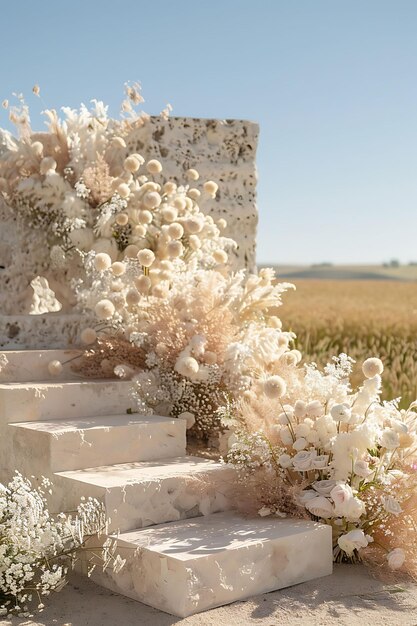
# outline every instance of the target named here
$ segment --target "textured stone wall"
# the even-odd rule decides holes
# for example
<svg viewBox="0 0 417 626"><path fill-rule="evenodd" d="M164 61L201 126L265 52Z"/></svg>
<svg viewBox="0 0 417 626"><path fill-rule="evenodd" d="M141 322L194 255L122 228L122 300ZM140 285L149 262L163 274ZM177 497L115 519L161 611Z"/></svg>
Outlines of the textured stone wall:
<svg viewBox="0 0 417 626"><path fill-rule="evenodd" d="M166 177L183 182L185 171L191 167L198 169L203 180L215 180L220 185L216 200L205 200L202 209L216 218L223 217L227 218L228 226L224 234L236 240L239 246L231 260L235 269L244 268L255 269L255 257L257 218L256 197L256 169L255 162L258 134L258 124L239 120L216 120L172 117L167 119L152 116L147 124L133 132L126 140L130 149L143 155L145 159L158 158L162 160ZM27 300L32 296L31 280L38 275L46 276L52 288L59 287L60 296L66 295L66 312L70 312L71 293L62 294L66 276L57 275L51 268L45 234L40 231L32 231L19 224L0 200L0 313L7 314L27 313ZM8 134L0 134L0 154L9 147Z"/></svg>

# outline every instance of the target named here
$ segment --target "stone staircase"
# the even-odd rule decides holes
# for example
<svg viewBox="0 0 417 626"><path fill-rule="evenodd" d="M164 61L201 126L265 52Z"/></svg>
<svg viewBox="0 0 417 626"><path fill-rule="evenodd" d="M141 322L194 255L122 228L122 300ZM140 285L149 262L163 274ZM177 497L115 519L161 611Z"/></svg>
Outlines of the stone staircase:
<svg viewBox="0 0 417 626"><path fill-rule="evenodd" d="M115 380L95 381L79 379L65 364L59 379L50 376L47 364L52 360L67 361L78 354L76 350L29 350L0 352L0 360L8 359L0 374L0 481L7 481L16 469L29 476L49 476L54 482L52 510L73 510L82 496L101 499L111 520L109 529L126 564L117 574L109 569L102 573L97 567L92 579L105 587L180 617L329 574L332 570L331 528L307 521L269 518L246 519L230 509L230 495L235 479L234 471L219 463L186 454L186 424L183 420L154 416L144 417L127 412L132 408L129 382Z"/></svg>

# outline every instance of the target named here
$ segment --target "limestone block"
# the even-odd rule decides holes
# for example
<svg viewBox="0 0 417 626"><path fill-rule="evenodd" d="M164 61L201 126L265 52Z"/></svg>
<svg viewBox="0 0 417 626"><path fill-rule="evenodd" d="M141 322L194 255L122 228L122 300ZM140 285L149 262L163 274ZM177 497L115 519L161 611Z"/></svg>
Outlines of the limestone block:
<svg viewBox="0 0 417 626"><path fill-rule="evenodd" d="M332 574L332 538L331 527L304 520L267 518L245 519L231 511L124 533L115 538L118 545L118 553L127 560L124 568L118 573L94 571L93 580L112 590L174 615L183 617L225 604L327 575Z"/></svg>
<svg viewBox="0 0 417 626"><path fill-rule="evenodd" d="M60 419L75 419L79 417L88 417L126 413L134 404L131 394L132 383L128 381L114 380L90 380L86 381L73 381L62 383L55 382L35 383L0 383L0 424L19 422Z"/></svg>
<svg viewBox="0 0 417 626"><path fill-rule="evenodd" d="M9 445L13 448L14 466L26 475L49 476L56 471L76 470L111 464L163 459L185 455L186 439L185 423L181 420L157 416L145 417L125 414L100 417L82 418L74 420L65 420L9 424Z"/></svg>
<svg viewBox="0 0 417 626"><path fill-rule="evenodd" d="M122 464L75 471L57 473L54 477L55 490L60 490L64 496L61 506L63 510L72 510L83 496L93 496L103 501L110 521L110 531L124 531L201 515L205 515L230 509L230 501L228 495L233 487L235 476L234 470L216 462L201 458L187 456L152 462Z"/></svg>
<svg viewBox="0 0 417 626"><path fill-rule="evenodd" d="M19 349L63 349L80 345L80 332L91 323L90 319L79 314L48 313L40 315L0 315L0 347L8 350Z"/></svg>
<svg viewBox="0 0 417 626"><path fill-rule="evenodd" d="M79 373L73 372L71 368L72 360L83 354L82 349L62 350L11 350L0 352L0 382L44 382L50 380L79 380L81 377ZM48 369L48 364L55 360L60 361L63 365L63 369L59 376L52 376Z"/></svg>

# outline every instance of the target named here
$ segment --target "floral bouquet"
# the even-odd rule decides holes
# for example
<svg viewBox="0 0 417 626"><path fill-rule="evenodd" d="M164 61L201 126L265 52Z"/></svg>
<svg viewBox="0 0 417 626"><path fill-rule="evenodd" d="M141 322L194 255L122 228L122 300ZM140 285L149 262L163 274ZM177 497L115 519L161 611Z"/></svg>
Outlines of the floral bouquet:
<svg viewBox="0 0 417 626"><path fill-rule="evenodd" d="M313 364L293 373L286 381L279 376L266 377L262 383L263 397L248 398L237 411L238 417L228 421L234 431L229 440L230 447L226 461L237 467L246 489L252 484L251 494L260 515L300 515L331 525L333 532L335 561L362 560L381 567L385 562L392 570L402 569L417 576L417 498L416 489L417 449L417 415L415 402L406 410L398 410L398 401L380 402L382 363L378 358L369 358L363 364L364 384L353 394L349 382L352 360L342 354L321 373ZM264 422L260 429L259 420Z"/></svg>

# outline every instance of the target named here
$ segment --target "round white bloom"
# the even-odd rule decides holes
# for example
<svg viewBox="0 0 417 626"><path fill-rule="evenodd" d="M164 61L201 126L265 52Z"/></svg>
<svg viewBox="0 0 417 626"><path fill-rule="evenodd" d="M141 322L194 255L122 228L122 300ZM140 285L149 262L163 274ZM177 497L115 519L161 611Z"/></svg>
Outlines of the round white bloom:
<svg viewBox="0 0 417 626"><path fill-rule="evenodd" d="M387 496L383 498L383 504L385 511L396 516L397 516L402 512L402 508L400 504L395 498L390 496Z"/></svg>
<svg viewBox="0 0 417 626"><path fill-rule="evenodd" d="M315 481L312 485L313 489L320 495L327 496L329 496L332 490L335 486L337 481L333 480L321 480L319 481Z"/></svg>
<svg viewBox="0 0 417 626"><path fill-rule="evenodd" d="M184 211L186 209L187 205L186 199L182 196L177 196L173 201L173 203L174 207L180 211Z"/></svg>
<svg viewBox="0 0 417 626"><path fill-rule="evenodd" d="M305 402L301 400L297 400L294 405L294 414L296 418L303 418L306 414L306 404Z"/></svg>
<svg viewBox="0 0 417 626"><path fill-rule="evenodd" d="M184 227L187 232L191 234L196 234L202 231L202 230L204 226L203 219L200 217L196 216L192 216L187 219L186 219L184 223Z"/></svg>
<svg viewBox="0 0 417 626"><path fill-rule="evenodd" d="M311 418L315 417L319 417L324 414L324 408L320 401L316 400L317 401L312 401L307 404L306 407L305 412L306 410L306 415Z"/></svg>
<svg viewBox="0 0 417 626"><path fill-rule="evenodd" d="M365 514L366 508L364 502L357 497L355 496L347 501L344 506L344 513L343 517L345 517L348 521L357 522L361 516Z"/></svg>
<svg viewBox="0 0 417 626"><path fill-rule="evenodd" d="M181 257L184 251L184 248L182 244L179 240L172 240L174 241L170 241L167 245L167 251L170 257L173 258Z"/></svg>
<svg viewBox="0 0 417 626"><path fill-rule="evenodd" d="M199 174L197 170L192 168L191 168L187 170L186 174L189 179L189 180L196 181L199 179Z"/></svg>
<svg viewBox="0 0 417 626"><path fill-rule="evenodd" d="M151 280L149 276L142 275L138 277L137 277L134 282L137 289L140 293L144 295L148 293L150 289L152 284Z"/></svg>
<svg viewBox="0 0 417 626"><path fill-rule="evenodd" d="M129 219L128 215L125 213L119 213L116 218L116 223L119 225L124 226L128 223Z"/></svg>
<svg viewBox="0 0 417 626"><path fill-rule="evenodd" d="M310 432L311 428L310 427L307 423L300 423L302 424L298 424L295 428L295 433L297 437L302 437L306 438Z"/></svg>
<svg viewBox="0 0 417 626"><path fill-rule="evenodd" d="M162 283L153 286L152 289L152 295L158 298L166 298L168 294L169 290L169 286L168 285L161 282Z"/></svg>
<svg viewBox="0 0 417 626"><path fill-rule="evenodd" d="M57 376L60 375L63 370L63 366L60 360L53 360L48 363L48 369L49 373L53 376Z"/></svg>
<svg viewBox="0 0 417 626"><path fill-rule="evenodd" d="M184 419L186 422L186 426L187 430L189 429L195 424L196 420L194 415L190 412L184 412L179 415L179 419Z"/></svg>
<svg viewBox="0 0 417 626"><path fill-rule="evenodd" d="M337 422L348 423L350 419L351 415L351 409L349 405L345 403L341 404L337 404L333 406L330 412L332 418Z"/></svg>
<svg viewBox="0 0 417 626"><path fill-rule="evenodd" d="M127 171L133 173L139 170L141 164L139 160L136 156L131 155L126 158L124 162L124 166Z"/></svg>
<svg viewBox="0 0 417 626"><path fill-rule="evenodd" d="M337 510L341 509L341 516L344 514L342 510L347 500L353 498L353 492L351 488L348 484L344 483L339 483L334 487L330 493L330 495L334 503Z"/></svg>
<svg viewBox="0 0 417 626"><path fill-rule="evenodd" d="M126 265L122 262L114 262L111 266L112 273L116 276L120 276L124 274L126 270Z"/></svg>
<svg viewBox="0 0 417 626"><path fill-rule="evenodd" d="M161 212L163 219L168 222L174 222L175 218L176 220L178 216L178 212L175 207L167 206L162 209Z"/></svg>
<svg viewBox="0 0 417 626"><path fill-rule="evenodd" d="M281 454L278 458L279 465L284 468L287 468L291 466L292 464L292 459L290 455L286 454Z"/></svg>
<svg viewBox="0 0 417 626"><path fill-rule="evenodd" d="M171 181L167 181L163 186L163 189L166 194L170 195L175 193L177 189L177 186L175 182Z"/></svg>
<svg viewBox="0 0 417 626"><path fill-rule="evenodd" d="M126 144L123 138L115 136L112 140L111 143L111 145L115 148L126 148Z"/></svg>
<svg viewBox="0 0 417 626"><path fill-rule="evenodd" d="M203 186L203 188L206 193L214 198L215 197L218 190L218 185L214 181L208 180L210 181L205 182Z"/></svg>
<svg viewBox="0 0 417 626"><path fill-rule="evenodd" d="M319 442L320 438L318 432L315 430L310 430L306 437L307 441L311 444L315 444Z"/></svg>
<svg viewBox="0 0 417 626"><path fill-rule="evenodd" d="M200 249L202 245L202 243L200 239L197 235L190 235L189 238L189 245L191 249L195 251Z"/></svg>
<svg viewBox="0 0 417 626"><path fill-rule="evenodd" d="M369 468L369 463L363 460L356 460L354 464L353 470L356 475L365 478L372 474L373 472L374 471Z"/></svg>
<svg viewBox="0 0 417 626"><path fill-rule="evenodd" d="M102 271L106 270L111 266L112 262L112 260L110 256L106 253L102 252L97 254L96 255L94 259L94 265L97 270Z"/></svg>
<svg viewBox="0 0 417 626"><path fill-rule="evenodd" d="M135 305L139 303L141 298L139 292L135 289L130 289L126 294L126 303L129 305Z"/></svg>
<svg viewBox="0 0 417 626"><path fill-rule="evenodd" d="M381 439L381 445L385 448L389 450L393 450L400 446L400 439L398 433L391 429L385 429L382 434Z"/></svg>
<svg viewBox="0 0 417 626"><path fill-rule="evenodd" d="M365 360L362 366L363 373L366 378L370 379L378 375L380 376L384 369L384 367L382 362L379 358L373 357Z"/></svg>
<svg viewBox="0 0 417 626"><path fill-rule="evenodd" d="M189 189L187 193L188 193L189 198L190 198L195 201L198 201L201 195L201 193L198 189L194 188L190 188L192 189Z"/></svg>
<svg viewBox="0 0 417 626"><path fill-rule="evenodd" d="M127 258L133 258L137 257L139 250L138 246L134 245L135 244L130 244L125 248L124 253L124 257Z"/></svg>
<svg viewBox="0 0 417 626"><path fill-rule="evenodd" d="M317 455L315 450L311 451L301 451L296 454L293 458L293 466L295 471L304 472L311 470L314 466L314 460Z"/></svg>
<svg viewBox="0 0 417 626"><path fill-rule="evenodd" d="M137 257L140 263L143 267L149 267L154 263L155 259L155 255L152 250L146 248L141 250L137 253Z"/></svg>
<svg viewBox="0 0 417 626"><path fill-rule="evenodd" d="M307 447L308 443L306 439L302 437L297 439L296 439L292 446L295 450L299 452L299 451L303 450Z"/></svg>
<svg viewBox="0 0 417 626"><path fill-rule="evenodd" d="M367 546L369 542L363 531L359 529L354 529L338 538L338 545L348 556L352 556L354 550L358 550Z"/></svg>
<svg viewBox="0 0 417 626"><path fill-rule="evenodd" d="M277 422L282 425L285 425L289 423L290 421L289 416L285 413L280 413L277 418Z"/></svg>
<svg viewBox="0 0 417 626"><path fill-rule="evenodd" d="M54 158L50 157L45 157L41 160L40 167L40 172L42 175L46 175L47 173L51 171L55 171L57 166L57 163Z"/></svg>
<svg viewBox="0 0 417 626"><path fill-rule="evenodd" d="M280 429L279 434L281 440L284 445L292 445L293 441L293 438L291 433L287 426L285 427Z"/></svg>
<svg viewBox="0 0 417 626"><path fill-rule="evenodd" d="M326 497L318 495L318 496L309 500L305 504L305 508L313 515L320 518L327 519L331 518L334 514L334 508L332 504Z"/></svg>
<svg viewBox="0 0 417 626"><path fill-rule="evenodd" d="M140 210L137 215L137 219L140 225L144 226L145 225L149 225L153 220L153 216L151 212L147 210Z"/></svg>
<svg viewBox="0 0 417 626"><path fill-rule="evenodd" d="M265 395L270 399L276 399L281 397L285 395L286 391L286 383L280 376L276 375L270 377L266 379L263 385L263 390Z"/></svg>
<svg viewBox="0 0 417 626"><path fill-rule="evenodd" d="M126 183L122 183L118 185L117 190L117 191L119 195L122 199L126 199L130 194L130 188Z"/></svg>
<svg viewBox="0 0 417 626"><path fill-rule="evenodd" d="M113 304L110 300L106 299L102 299L96 304L95 308L95 312L98 317L104 319L108 319L113 316L115 312L115 308Z"/></svg>
<svg viewBox="0 0 417 626"><path fill-rule="evenodd" d="M197 373L198 373L199 369L199 365L197 361L192 357L182 356L177 359L175 364L174 369L181 375L185 377L194 378Z"/></svg>
<svg viewBox="0 0 417 626"><path fill-rule="evenodd" d="M160 195L158 192L154 191L149 191L144 197L143 202L146 208L149 209L154 209L160 206L162 200Z"/></svg>
<svg viewBox="0 0 417 626"><path fill-rule="evenodd" d="M184 233L184 229L182 225L178 223L174 222L169 225L167 231L169 236L174 240L181 239Z"/></svg>
<svg viewBox="0 0 417 626"><path fill-rule="evenodd" d="M227 253L223 250L219 249L220 250L215 250L213 253L213 257L216 263L220 264L224 264L228 262L228 257Z"/></svg>
<svg viewBox="0 0 417 626"><path fill-rule="evenodd" d="M154 175L158 174L162 172L162 164L156 159L152 159L147 163L146 168L149 173L153 175Z"/></svg>
<svg viewBox="0 0 417 626"><path fill-rule="evenodd" d="M395 548L387 554L388 567L393 570L397 570L401 568L405 561L406 556L404 550L400 548Z"/></svg>
<svg viewBox="0 0 417 626"><path fill-rule="evenodd" d="M217 225L220 230L225 230L227 226L227 221L223 218L221 218L217 220Z"/></svg>
<svg viewBox="0 0 417 626"><path fill-rule="evenodd" d="M87 345L91 344L95 342L97 338L97 334L95 330L92 328L85 328L81 333L80 337L82 342Z"/></svg>
<svg viewBox="0 0 417 626"><path fill-rule="evenodd" d="M31 146L32 150L36 156L40 157L43 153L43 145L41 142L37 141L36 141L31 144Z"/></svg>

